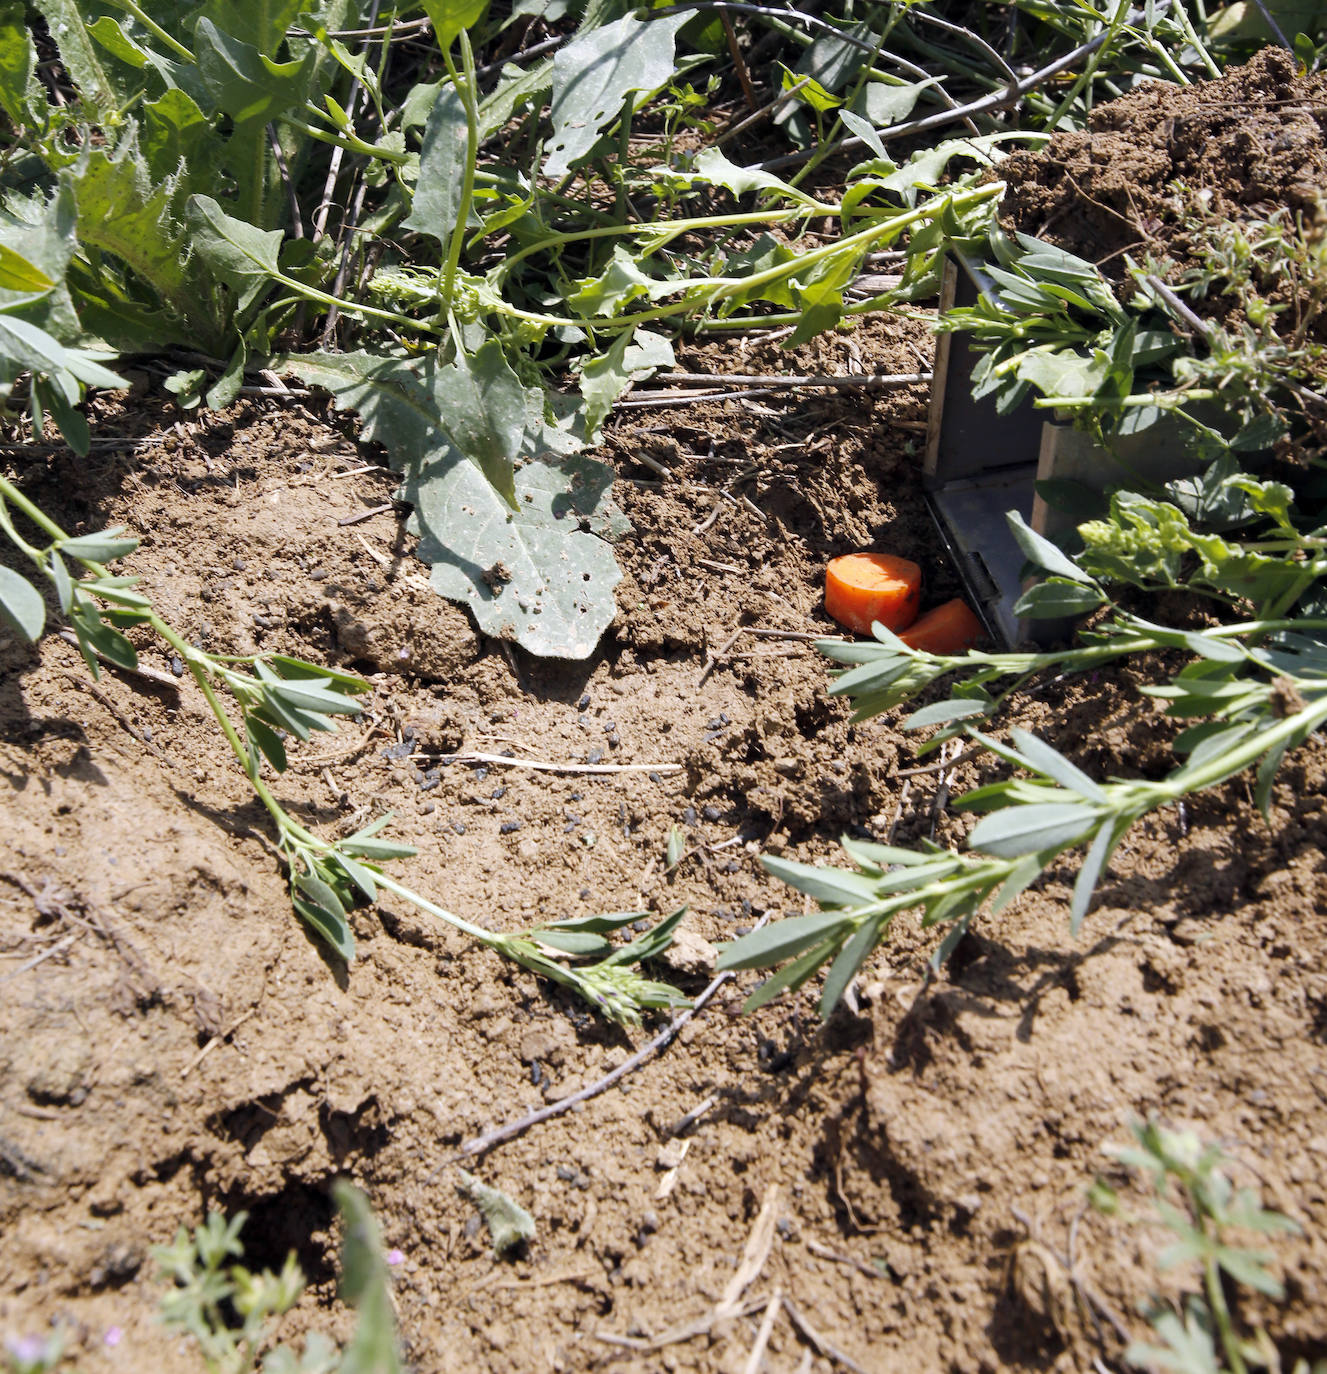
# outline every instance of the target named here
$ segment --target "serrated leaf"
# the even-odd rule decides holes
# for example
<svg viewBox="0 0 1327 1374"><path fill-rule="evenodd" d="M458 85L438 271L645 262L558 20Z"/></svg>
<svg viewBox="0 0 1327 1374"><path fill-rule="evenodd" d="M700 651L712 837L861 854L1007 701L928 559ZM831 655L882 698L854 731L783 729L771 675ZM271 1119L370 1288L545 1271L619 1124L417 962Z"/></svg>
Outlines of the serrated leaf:
<svg viewBox="0 0 1327 1374"><path fill-rule="evenodd" d="M0 564L0 617L29 643L35 643L41 636L45 622L45 603L39 591L21 575Z"/></svg>
<svg viewBox="0 0 1327 1374"><path fill-rule="evenodd" d="M603 129L620 115L627 97L637 91L652 91L668 83L673 74L675 35L690 17L684 14L642 21L629 14L610 24L581 33L554 56L553 91L550 113L553 126L542 175L559 180L592 151Z"/></svg>
<svg viewBox="0 0 1327 1374"><path fill-rule="evenodd" d="M1059 849L1083 837L1099 817L1097 809L1072 803L1035 803L1029 805L1011 806L986 815L974 829L969 839L972 848L1003 858L1012 858Z"/></svg>
<svg viewBox="0 0 1327 1374"><path fill-rule="evenodd" d="M536 1229L533 1217L503 1192L482 1183L466 1171L458 1169L460 1180L459 1190L478 1208L486 1223L496 1252L501 1255L534 1238Z"/></svg>
<svg viewBox="0 0 1327 1374"><path fill-rule="evenodd" d="M36 7L46 19L50 36L59 48L61 62L76 86L82 100L89 106L94 118L111 110L116 102L117 94L116 88L101 61L95 45L89 37L85 20L74 0L36 0Z"/></svg>
<svg viewBox="0 0 1327 1374"><path fill-rule="evenodd" d="M764 171L757 167L741 167L731 162L717 147L707 147L696 156L693 173L685 179L703 182L729 190L735 195L764 192L811 207L818 205L814 198L771 173Z"/></svg>
<svg viewBox="0 0 1327 1374"><path fill-rule="evenodd" d="M428 115L420 158L419 177L414 191L411 214L402 224L405 229L428 234L445 244L449 240L459 212L468 142L468 131L465 107L455 87L449 84L438 95Z"/></svg>

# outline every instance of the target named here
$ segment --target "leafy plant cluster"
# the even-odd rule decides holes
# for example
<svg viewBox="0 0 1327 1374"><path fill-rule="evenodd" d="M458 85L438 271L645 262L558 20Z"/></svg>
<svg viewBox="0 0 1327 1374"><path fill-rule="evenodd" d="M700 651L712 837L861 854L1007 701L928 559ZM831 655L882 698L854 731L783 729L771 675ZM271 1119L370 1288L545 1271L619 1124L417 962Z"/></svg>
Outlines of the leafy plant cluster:
<svg viewBox="0 0 1327 1374"><path fill-rule="evenodd" d="M1282 1370L1283 1361L1263 1328L1256 1328L1250 1337L1240 1337L1228 1292L1250 1291L1274 1299L1284 1298L1284 1287L1269 1269L1271 1255L1248 1246L1245 1236L1296 1233L1300 1228L1284 1215L1265 1209L1255 1188L1236 1187L1230 1177L1233 1162L1219 1145L1203 1141L1194 1131L1171 1129L1153 1120L1133 1123L1135 1145L1107 1147L1107 1151L1120 1165L1137 1173L1151 1190L1152 1207L1148 1215L1128 1215L1118 1191L1104 1178L1097 1179L1088 1196L1099 1211L1135 1226L1158 1225L1173 1237L1156 1261L1160 1270L1197 1269L1201 1291L1187 1295L1180 1308L1155 1298L1142 1307L1159 1343L1134 1342L1126 1352L1126 1360L1135 1367L1185 1374L1246 1374L1249 1369ZM1298 1359L1292 1374L1324 1374L1327 1362Z"/></svg>
<svg viewBox="0 0 1327 1374"><path fill-rule="evenodd" d="M822 912L777 923L726 946L721 967L778 969L751 997L752 1006L827 969L820 1002L826 1016L900 911L916 910L925 926L947 927L934 957L941 962L983 908L994 915L1045 874L1073 875L1070 926L1076 933L1118 846L1140 818L1255 767L1254 799L1266 817L1282 759L1327 721L1326 502L1322 437L1327 411L1322 224L1313 215L1234 223L1210 215L1201 196L1177 186L1175 203L1199 249L1185 266L1166 259L1130 265L1124 300L1095 265L1026 235L1010 236L991 218L984 232L942 233L941 251L965 254L983 288L975 306L949 311L938 328L966 333L980 353L972 388L1006 413L1027 401L1085 429L1129 471L1128 445L1140 440L1188 454L1190 475L1159 485L1144 478L1106 492L1058 479L1038 485L1045 502L1073 516L1074 533L1062 548L1031 529L1016 511L1007 518L1034 578L1014 610L1031 620L1091 617L1070 648L1048 652L983 652L944 656L913 650L879 625L874 643L821 642L821 650L843 666L830 691L853 699L856 721L905 705L944 682L948 692L906 717L903 728L932 731L920 754L963 736L979 759L1015 770L956 799L955 806L980 815L963 848L905 848L844 840L853 870L816 868L768 857L768 869L819 902ZM1044 739L1015 728L1003 740L990 733L1004 706L1035 681L1147 656L1142 689L1175 722L1173 771L1159 780L1095 779ZM1155 624L1136 609L1159 590L1187 593L1194 629Z"/></svg>
<svg viewBox="0 0 1327 1374"><path fill-rule="evenodd" d="M204 1223L190 1230L182 1225L171 1243L152 1248L161 1279L168 1287L159 1304L162 1323L192 1338L209 1374L402 1374L388 1267L379 1229L364 1193L341 1179L331 1189L343 1225L341 1295L358 1312L354 1333L343 1349L322 1332L309 1333L298 1351L285 1344L274 1344L277 1320L295 1306L304 1290L306 1279L292 1250L279 1273L253 1271L243 1263L244 1245L240 1237L248 1216L242 1210L228 1219L213 1210ZM49 1374L62 1368L67 1333L58 1324L43 1338L7 1342L7 1374Z"/></svg>

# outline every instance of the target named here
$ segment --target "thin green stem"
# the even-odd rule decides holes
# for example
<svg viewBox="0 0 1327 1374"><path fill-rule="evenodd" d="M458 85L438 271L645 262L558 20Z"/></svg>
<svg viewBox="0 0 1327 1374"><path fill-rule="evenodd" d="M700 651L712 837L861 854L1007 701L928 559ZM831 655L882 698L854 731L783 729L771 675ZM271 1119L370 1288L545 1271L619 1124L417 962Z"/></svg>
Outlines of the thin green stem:
<svg viewBox="0 0 1327 1374"><path fill-rule="evenodd" d="M130 15L177 57L191 65L197 63L194 54L159 25L133 0L112 0L110 1Z"/></svg>
<svg viewBox="0 0 1327 1374"><path fill-rule="evenodd" d="M489 946L504 943L503 937L474 925L433 903L412 890L381 873L375 873L374 880L376 885L392 892L447 923Z"/></svg>
<svg viewBox="0 0 1327 1374"><path fill-rule="evenodd" d="M463 103L467 127L467 149L456 221L452 228L447 257L441 280L438 317L445 321L451 314L456 275L463 247L474 189L474 171L477 158L479 113L476 96L476 81L474 57L468 35L463 29L459 36L464 83L458 74L447 45L442 45L442 54L448 74Z"/></svg>

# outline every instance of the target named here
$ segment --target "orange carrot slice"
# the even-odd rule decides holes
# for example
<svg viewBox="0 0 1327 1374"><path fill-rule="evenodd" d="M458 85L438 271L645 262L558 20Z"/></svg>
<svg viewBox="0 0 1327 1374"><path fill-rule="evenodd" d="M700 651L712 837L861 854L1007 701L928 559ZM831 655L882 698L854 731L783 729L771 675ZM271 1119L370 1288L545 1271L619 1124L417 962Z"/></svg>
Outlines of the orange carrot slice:
<svg viewBox="0 0 1327 1374"><path fill-rule="evenodd" d="M825 605L829 615L846 628L860 634L869 634L874 620L895 631L909 627L917 617L921 592L921 569L911 561L882 553L860 552L835 558L827 565Z"/></svg>
<svg viewBox="0 0 1327 1374"><path fill-rule="evenodd" d="M953 599L933 609L915 621L900 637L906 645L914 649L943 656L960 654L973 647L986 636L985 625L962 599Z"/></svg>

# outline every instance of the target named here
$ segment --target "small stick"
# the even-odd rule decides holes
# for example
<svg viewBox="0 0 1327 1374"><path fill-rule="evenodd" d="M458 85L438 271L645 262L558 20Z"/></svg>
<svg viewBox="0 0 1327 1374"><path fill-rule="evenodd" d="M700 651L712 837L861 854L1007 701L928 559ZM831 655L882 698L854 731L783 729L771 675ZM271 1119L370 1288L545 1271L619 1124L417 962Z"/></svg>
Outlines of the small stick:
<svg viewBox="0 0 1327 1374"><path fill-rule="evenodd" d="M793 1323L821 1354L847 1369L853 1374L869 1374L865 1369L816 1330L799 1311L789 1299L783 1298L783 1305Z"/></svg>
<svg viewBox="0 0 1327 1374"><path fill-rule="evenodd" d="M767 1304L762 1322L744 1368L743 1374L758 1374L763 1364L765 1352L782 1305L782 1290L776 1286Z"/></svg>
<svg viewBox="0 0 1327 1374"><path fill-rule="evenodd" d="M717 652L708 658L697 683L698 688L702 686L721 661L741 636L743 629L739 627L724 643Z"/></svg>
<svg viewBox="0 0 1327 1374"><path fill-rule="evenodd" d="M809 1251L821 1257L856 1269L867 1277L877 1281L883 1277L879 1270L874 1269L863 1261L855 1257L840 1253L812 1239L807 1239L806 1244Z"/></svg>
<svg viewBox="0 0 1327 1374"><path fill-rule="evenodd" d="M392 511L394 507L393 503L385 503L337 520L337 524L342 527L356 524L374 517L380 514Z"/></svg>
<svg viewBox="0 0 1327 1374"><path fill-rule="evenodd" d="M0 977L0 982L7 982L30 970L52 956L65 950L84 933L80 929L67 935L35 956L29 959L23 964Z"/></svg>
<svg viewBox="0 0 1327 1374"><path fill-rule="evenodd" d="M973 746L947 762L943 757L937 762L929 765L897 770L893 776L903 778L918 776L954 768L981 752L980 746Z"/></svg>
<svg viewBox="0 0 1327 1374"><path fill-rule="evenodd" d="M731 57L738 73L739 80L749 107L753 112L759 108L759 102L754 89L729 16L726 11L721 10L720 15Z"/></svg>
<svg viewBox="0 0 1327 1374"><path fill-rule="evenodd" d="M175 677L141 665L132 668L113 662L93 646L94 657L117 672L121 672L145 679L173 691L179 691L179 684ZM68 629L59 631L59 637L77 649L81 647L74 631Z"/></svg>
<svg viewBox="0 0 1327 1374"><path fill-rule="evenodd" d="M195 1068L221 1043L227 1040L246 1022L258 1011L259 1003L252 1008L238 1019L225 1031L212 1037L194 1057L181 1073L181 1080L186 1079Z"/></svg>
<svg viewBox="0 0 1327 1374"><path fill-rule="evenodd" d="M682 765L667 763L611 764L561 764L544 761L530 760L482 752L465 752L452 755L431 755L427 754L411 755L412 758L436 758L448 763L479 763L528 768L534 770L558 773L583 774L607 774L629 772L655 772L672 774L682 771Z"/></svg>
<svg viewBox="0 0 1327 1374"><path fill-rule="evenodd" d="M656 374L655 381L682 386L717 386L728 385L736 387L757 386L775 389L791 389L804 387L839 389L885 388L904 387L931 381L933 374L929 371L906 374L882 374L848 375L839 377L824 375L743 375L688 373L677 372Z"/></svg>
<svg viewBox="0 0 1327 1374"><path fill-rule="evenodd" d="M724 971L716 976L695 1001L693 1006L683 1011L656 1037L622 1064L600 1079L567 1098L538 1109L518 1120L467 1141L460 1146L456 1155L438 1167L486 1152L493 1147L522 1133L530 1127L562 1114L577 1104L598 1095L669 1045L686 1025L703 1009L723 985L735 977L733 971ZM753 929L760 929L770 919L767 912Z"/></svg>

